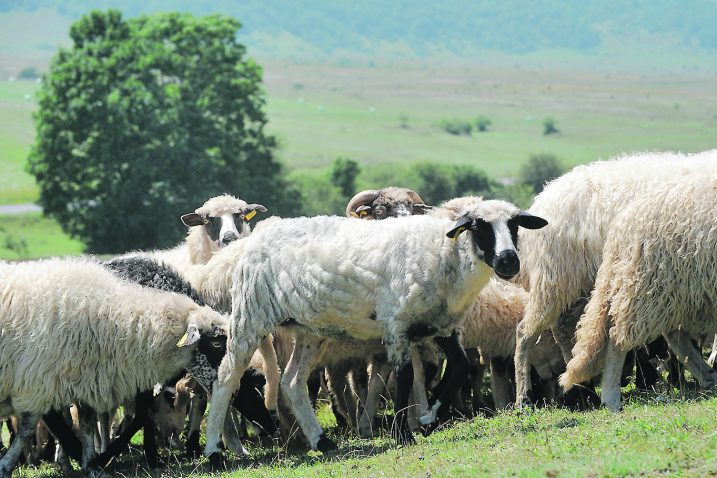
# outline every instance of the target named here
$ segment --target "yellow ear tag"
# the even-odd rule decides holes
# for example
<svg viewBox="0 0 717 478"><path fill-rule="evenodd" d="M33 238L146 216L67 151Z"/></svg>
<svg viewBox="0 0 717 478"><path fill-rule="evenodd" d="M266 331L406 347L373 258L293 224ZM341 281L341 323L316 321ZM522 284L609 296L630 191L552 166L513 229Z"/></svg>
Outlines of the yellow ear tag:
<svg viewBox="0 0 717 478"><path fill-rule="evenodd" d="M457 229L452 239L453 241L457 241L457 240L461 233L465 231L466 229L466 228L462 226Z"/></svg>
<svg viewBox="0 0 717 478"><path fill-rule="evenodd" d="M176 345L177 347L181 347L184 346L187 341L188 337L188 333L186 331L185 333L179 340Z"/></svg>
<svg viewBox="0 0 717 478"><path fill-rule="evenodd" d="M251 211L245 215L245 220L247 221L253 218L256 214L256 210L253 210Z"/></svg>
<svg viewBox="0 0 717 478"><path fill-rule="evenodd" d="M359 212L359 216L357 217L361 218L365 217L368 214L366 210L363 210Z"/></svg>
<svg viewBox="0 0 717 478"><path fill-rule="evenodd" d="M354 218L359 218L358 214L354 212L350 212L350 216Z"/></svg>

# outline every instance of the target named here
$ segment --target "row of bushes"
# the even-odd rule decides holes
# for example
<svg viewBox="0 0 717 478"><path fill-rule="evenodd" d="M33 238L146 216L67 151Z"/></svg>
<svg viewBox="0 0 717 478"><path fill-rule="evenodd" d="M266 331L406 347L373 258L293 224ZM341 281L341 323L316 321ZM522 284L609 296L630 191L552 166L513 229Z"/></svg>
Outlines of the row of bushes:
<svg viewBox="0 0 717 478"><path fill-rule="evenodd" d="M345 206L350 198L360 190L394 185L411 188L418 192L426 203L435 205L452 198L467 195L478 195L488 198L497 198L510 201L525 209L529 206L535 194L539 193L546 182L561 175L566 170L557 158L549 154L538 154L531 156L521 169L517 178L511 182L501 182L489 177L483 170L470 165L449 165L426 162L407 166L394 164L375 167L364 171L357 162L347 158L337 158L329 169L318 174L299 174L294 177L298 190L302 191L303 213L307 215L328 214L336 214L343 215Z"/></svg>
<svg viewBox="0 0 717 478"><path fill-rule="evenodd" d="M478 132L486 132L493 122L486 116L480 115L472 120L456 119L444 119L438 122L438 127L448 133L454 135L462 135L471 136L474 130ZM559 131L556 125L556 121L552 118L548 117L543 120L543 134L548 135L558 133ZM407 122L402 119L402 126Z"/></svg>

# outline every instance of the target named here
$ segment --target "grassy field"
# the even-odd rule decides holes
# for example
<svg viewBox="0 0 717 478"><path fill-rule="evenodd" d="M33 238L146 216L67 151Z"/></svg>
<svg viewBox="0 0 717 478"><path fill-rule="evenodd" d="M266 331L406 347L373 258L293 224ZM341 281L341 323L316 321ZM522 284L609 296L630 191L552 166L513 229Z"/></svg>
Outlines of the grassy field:
<svg viewBox="0 0 717 478"><path fill-rule="evenodd" d="M319 453L263 446L255 442L247 443L251 456L229 461L229 471L212 476L241 477L310 477L317 478L341 476L362 477L514 476L527 477L677 476L704 477L717 475L717 430L714 419L717 409L717 399L674 401L666 397L633 400L620 415L603 410L576 414L560 408L523 412L506 411L491 419L479 418L459 423L425 438L420 437L416 446L397 448L386 437L369 440L332 436L339 440L340 450L324 456ZM203 460L182 464L171 458L162 476L206 476L210 474ZM147 471L136 462L127 459L109 476L147 476ZM59 476L54 468L45 466L38 470L25 469L18 476L37 478Z"/></svg>
<svg viewBox="0 0 717 478"><path fill-rule="evenodd" d="M513 177L532 153L554 153L567 167L624 152L651 150L699 151L717 146L717 74L707 71L643 72L607 72L584 65L575 69L512 65L413 63L389 63L372 67L365 66L307 65L259 60L265 67L269 131L279 137L283 148L278 152L292 177L299 179L325 174L335 157L342 156L357 160L363 169L358 181L358 188L384 186L386 173L423 161L475 165L495 178ZM33 115L36 81L0 81L0 205L36 201L38 192L33 178L25 172L25 164L34 135ZM442 119L472 120L480 114L492 119L489 132L454 137L437 126ZM67 253L64 236L46 236L46 241L57 242L57 249L45 248L42 253ZM561 133L545 136L541 122L547 117L553 117ZM35 235L31 229L13 232L17 235ZM28 255L37 257L41 253L30 245ZM0 256L7 257L12 253L0 248Z"/></svg>
<svg viewBox="0 0 717 478"><path fill-rule="evenodd" d="M37 258L58 255L73 255L80 254L84 248L82 243L66 236L56 222L50 219L42 217L41 213L31 213L28 214L0 216L0 259L24 259Z"/></svg>

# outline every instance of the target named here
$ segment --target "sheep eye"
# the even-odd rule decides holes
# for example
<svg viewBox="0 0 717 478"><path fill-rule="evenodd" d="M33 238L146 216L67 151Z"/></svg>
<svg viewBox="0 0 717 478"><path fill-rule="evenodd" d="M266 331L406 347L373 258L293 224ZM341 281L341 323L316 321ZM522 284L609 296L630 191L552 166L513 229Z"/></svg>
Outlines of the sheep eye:
<svg viewBox="0 0 717 478"><path fill-rule="evenodd" d="M209 237L213 240L217 240L220 232L222 223L221 218L217 217L209 217L208 220L207 226L206 226Z"/></svg>
<svg viewBox="0 0 717 478"><path fill-rule="evenodd" d="M385 216L386 214L386 208L381 206L379 206L375 208L375 214L378 216Z"/></svg>
<svg viewBox="0 0 717 478"><path fill-rule="evenodd" d="M221 348L222 346L222 342L220 341L212 341L211 344L214 348Z"/></svg>

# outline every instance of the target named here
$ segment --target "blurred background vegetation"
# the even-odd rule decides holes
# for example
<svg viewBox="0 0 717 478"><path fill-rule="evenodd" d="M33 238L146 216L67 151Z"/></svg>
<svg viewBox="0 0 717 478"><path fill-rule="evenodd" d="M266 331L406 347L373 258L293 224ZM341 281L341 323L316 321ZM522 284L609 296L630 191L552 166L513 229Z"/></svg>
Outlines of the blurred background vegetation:
<svg viewBox="0 0 717 478"><path fill-rule="evenodd" d="M717 9L711 0L600 1L596 2L450 1L443 2L255 1L5 1L0 11L0 258L21 258L88 251L112 253L135 248L164 247L180 240L185 231L176 216L201 204L205 197L227 191L283 215L341 213L348 198L359 189L396 185L414 188L430 204L464 193L507 199L526 207L545 182L573 166L624 152L664 149L694 151L716 147L717 128ZM2 205L40 203L47 213L3 214ZM114 7L121 40L99 21ZM195 50L173 51L180 37Z"/></svg>

